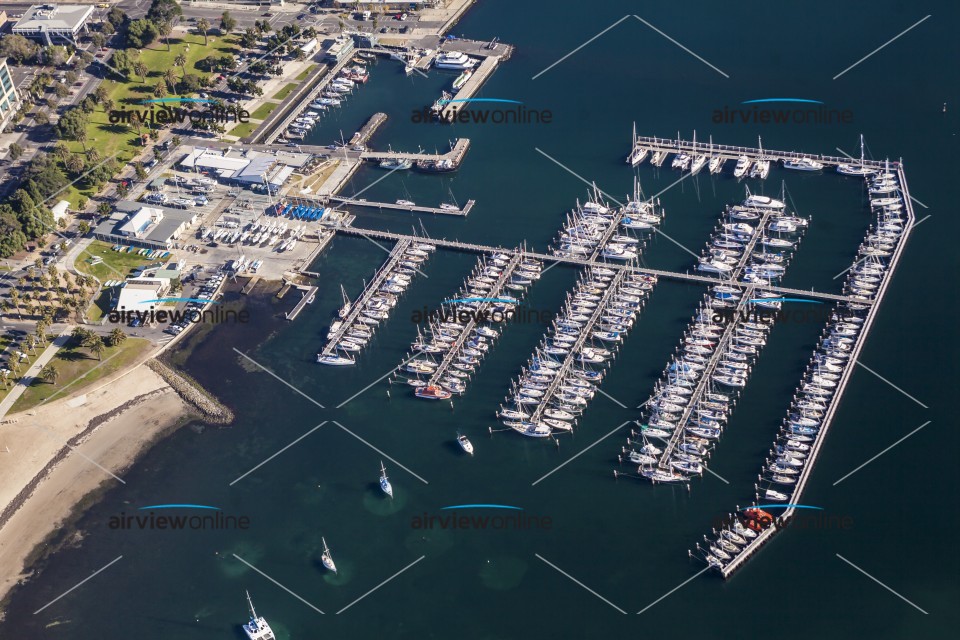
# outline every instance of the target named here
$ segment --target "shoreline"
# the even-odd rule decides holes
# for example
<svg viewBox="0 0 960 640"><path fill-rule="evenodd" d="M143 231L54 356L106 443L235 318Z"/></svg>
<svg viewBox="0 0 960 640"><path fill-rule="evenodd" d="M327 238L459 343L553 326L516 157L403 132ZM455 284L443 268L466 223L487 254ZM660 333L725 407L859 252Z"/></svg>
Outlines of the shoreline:
<svg viewBox="0 0 960 640"><path fill-rule="evenodd" d="M204 419L172 386L150 368L140 364L95 389L11 416L0 428L0 457L7 456L0 468L0 580L0 620L13 589L37 572L37 562L76 537L75 533L67 535L65 525L79 517L91 497L117 481L108 474L120 475L155 444L177 429L195 419ZM80 455L70 455L73 449Z"/></svg>

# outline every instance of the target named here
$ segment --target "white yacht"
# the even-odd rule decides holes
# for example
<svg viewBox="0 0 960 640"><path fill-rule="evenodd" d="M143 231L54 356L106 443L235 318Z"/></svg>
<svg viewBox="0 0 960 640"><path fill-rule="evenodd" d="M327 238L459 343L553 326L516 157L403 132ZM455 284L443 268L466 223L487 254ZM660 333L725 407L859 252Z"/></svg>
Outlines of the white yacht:
<svg viewBox="0 0 960 640"><path fill-rule="evenodd" d="M744 206L757 208L770 209L781 209L785 207L784 202L766 196L758 195L749 195L743 202Z"/></svg>
<svg viewBox="0 0 960 640"><path fill-rule="evenodd" d="M457 441L460 447L468 454L473 455L474 451L474 447L467 437L463 435L458 433L457 437Z"/></svg>
<svg viewBox="0 0 960 640"><path fill-rule="evenodd" d="M765 159L758 159L754 164L750 172L750 177L753 178L766 179L770 170L770 161Z"/></svg>
<svg viewBox="0 0 960 640"><path fill-rule="evenodd" d="M334 573L337 573L337 569L329 549L326 543L324 538L322 537L322 541L324 549L321 558L324 567Z"/></svg>
<svg viewBox="0 0 960 640"><path fill-rule="evenodd" d="M355 360L347 355L339 355L333 354L329 355L317 354L317 363L335 366L347 366L355 364Z"/></svg>
<svg viewBox="0 0 960 640"><path fill-rule="evenodd" d="M745 155L741 155L738 160L736 166L734 170L734 176L738 178L745 176L750 167L751 163L750 159Z"/></svg>
<svg viewBox="0 0 960 640"><path fill-rule="evenodd" d="M803 157L798 159L783 160L783 168L788 169L811 172L823 170L824 164L806 157Z"/></svg>
<svg viewBox="0 0 960 640"><path fill-rule="evenodd" d="M379 479L380 487L383 492L384 493L391 498L393 498L393 491L392 486L386 474L386 470L381 460L381 474Z"/></svg>
<svg viewBox="0 0 960 640"><path fill-rule="evenodd" d="M478 62L461 52L441 52L434 61L434 67L442 69L459 69L457 70L472 69Z"/></svg>
<svg viewBox="0 0 960 640"><path fill-rule="evenodd" d="M249 622L243 626L244 632L249 640L275 640L275 636L267 622L263 617L258 617L254 609L249 593L250 592L246 592L247 598L251 616Z"/></svg>
<svg viewBox="0 0 960 640"><path fill-rule="evenodd" d="M722 169L724 162L725 162L723 158L719 156L714 156L710 158L709 163L708 169L710 174L715 174L719 173Z"/></svg>

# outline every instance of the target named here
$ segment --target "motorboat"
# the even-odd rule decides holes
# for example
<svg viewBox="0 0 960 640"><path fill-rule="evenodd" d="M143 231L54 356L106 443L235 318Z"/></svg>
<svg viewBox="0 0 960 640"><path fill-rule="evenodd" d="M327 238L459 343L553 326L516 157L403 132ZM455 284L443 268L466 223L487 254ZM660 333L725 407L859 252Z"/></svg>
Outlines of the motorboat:
<svg viewBox="0 0 960 640"><path fill-rule="evenodd" d="M435 59L433 64L436 68L445 69L455 69L459 70L472 69L478 62L461 52L441 52Z"/></svg>
<svg viewBox="0 0 960 640"><path fill-rule="evenodd" d="M474 452L474 447L467 437L463 435L458 433L457 438L457 442L463 451L472 456Z"/></svg>
<svg viewBox="0 0 960 640"><path fill-rule="evenodd" d="M823 163L819 162L807 157L801 157L801 158L785 160L783 162L783 167L787 169L812 172L821 171L824 167Z"/></svg>

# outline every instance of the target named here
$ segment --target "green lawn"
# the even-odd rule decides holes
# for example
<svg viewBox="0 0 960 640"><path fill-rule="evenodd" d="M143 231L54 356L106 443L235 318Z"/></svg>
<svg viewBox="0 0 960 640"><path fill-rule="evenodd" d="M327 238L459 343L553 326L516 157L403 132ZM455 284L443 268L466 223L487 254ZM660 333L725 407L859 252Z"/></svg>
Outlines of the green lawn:
<svg viewBox="0 0 960 640"><path fill-rule="evenodd" d="M153 90L168 68L173 68L180 76L184 70L172 64L178 54L183 53L188 61L184 71L201 76L215 75L201 71L195 67L197 61L211 55L239 52L234 36L221 37L211 37L208 47L203 45L203 36L191 34L170 39L171 50L167 51L166 43L158 41L143 49L140 58L150 69L146 77L146 82L142 82L140 77L131 72L127 80L118 80L115 73L102 83L107 90L116 110L123 106L129 108L154 97ZM87 149L95 148L103 159L114 156L122 164L128 162L141 152L135 127L129 124L118 123L110 124L107 113L98 108L90 116L90 122L87 128ZM90 197L94 194L89 190L80 190L72 185L63 196L75 207L80 194ZM82 143L66 141L70 151L83 152ZM148 128L146 124L142 129L145 134Z"/></svg>
<svg viewBox="0 0 960 640"><path fill-rule="evenodd" d="M273 99L282 100L288 96L298 85L294 83L290 83L281 88L277 93L272 96Z"/></svg>
<svg viewBox="0 0 960 640"><path fill-rule="evenodd" d="M58 371L60 375L54 384L36 378L14 404L10 413L26 410L54 396L58 398L67 396L90 386L98 380L127 366L152 346L147 339L137 338L129 338L117 347L109 347L103 352L101 361L85 349L75 346L71 339L50 362Z"/></svg>
<svg viewBox="0 0 960 640"><path fill-rule="evenodd" d="M29 350L23 350L27 354L27 358L19 361L20 366L19 373L15 373L11 370L9 377L11 384L11 390L13 387L13 383L25 372L30 368L46 347L38 344L32 354ZM7 333L3 333L0 337L0 351L6 348L3 366L6 366L7 362L11 357L15 357L15 351L19 350L17 345L20 343L19 337L15 339ZM0 400L9 392L0 385ZM47 336L48 343L56 337L54 335Z"/></svg>
<svg viewBox="0 0 960 640"><path fill-rule="evenodd" d="M315 70L317 65L311 65L294 79L298 81L303 81Z"/></svg>
<svg viewBox="0 0 960 640"><path fill-rule="evenodd" d="M234 128L227 132L230 135L236 136L241 138L249 136L259 125L256 123L248 122L246 123L241 123L234 127Z"/></svg>
<svg viewBox="0 0 960 640"><path fill-rule="evenodd" d="M280 105L272 103L265 103L256 109L250 116L250 119L263 120L274 110Z"/></svg>
<svg viewBox="0 0 960 640"><path fill-rule="evenodd" d="M134 268L162 261L157 259L149 260L133 251L129 253L113 251L111 244L100 241L93 241L88 248L79 254L74 266L79 271L96 277L102 281L121 279L129 275ZM94 256L102 258L103 264L91 265L87 260Z"/></svg>

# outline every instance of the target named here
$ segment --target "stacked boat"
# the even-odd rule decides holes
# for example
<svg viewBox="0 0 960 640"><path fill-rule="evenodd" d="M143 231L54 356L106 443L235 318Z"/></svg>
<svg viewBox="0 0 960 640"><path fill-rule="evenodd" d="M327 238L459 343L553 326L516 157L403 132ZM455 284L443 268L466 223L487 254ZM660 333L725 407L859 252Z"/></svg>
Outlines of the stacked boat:
<svg viewBox="0 0 960 640"><path fill-rule="evenodd" d="M748 190L746 199L739 205L730 206L725 209L720 224L705 249L697 267L698 271L715 274L724 278L739 278L745 283L770 284L779 280L785 271L792 250L796 247L799 235L810 224L807 219L786 213L783 201L760 195L751 195Z"/></svg>
<svg viewBox="0 0 960 640"><path fill-rule="evenodd" d="M418 330L418 336L412 346L413 355L408 355L398 369L408 384L415 388L415 397L433 400L447 399L465 392L467 381L500 333L502 324L511 319L524 289L540 277L543 263L522 254L495 253L481 258L456 297L445 302L442 309L433 314L425 331ZM509 287L511 294L501 293Z"/></svg>
<svg viewBox="0 0 960 640"><path fill-rule="evenodd" d="M726 320L719 310L728 306L749 309L764 304L763 299L741 298L752 295L752 289L742 291L736 287L722 285L711 288L711 295L706 297L683 337L682 344L666 367L645 409L645 423L639 432L634 431L618 457L619 461L638 465L639 475L655 483L686 482L691 476L702 475L711 450L722 434L739 390L744 388L759 352L766 343L772 324L758 315L752 322L735 317Z"/></svg>
<svg viewBox="0 0 960 640"><path fill-rule="evenodd" d="M856 299L866 301L873 300L898 243L904 232L905 215L903 196L897 175L888 171L883 171L867 177L868 189L872 213L876 216L876 223L872 225L859 249L844 286L844 293Z"/></svg>
<svg viewBox="0 0 960 640"><path fill-rule="evenodd" d="M525 436L539 438L572 431L576 420L594 395L607 367L611 364L619 345L627 335L656 281L654 276L601 267L590 267L583 272L574 291L568 294L565 306L517 380L512 385L507 406L501 406L498 415L505 426Z"/></svg>
<svg viewBox="0 0 960 640"><path fill-rule="evenodd" d="M595 186L593 196L581 206L578 200L575 209L567 214L566 221L555 245L551 250L553 255L594 260L601 259L612 261L635 261L646 244L638 235L642 232L652 231L662 220L663 214L658 202L642 199L635 181L634 195L624 207L615 210L603 203Z"/></svg>
<svg viewBox="0 0 960 640"><path fill-rule="evenodd" d="M369 343L377 326L389 317L389 313L396 305L400 297L409 286L414 275L419 272L419 267L437 247L430 244L412 242L397 255L393 255L375 276L358 301L351 302L343 289L343 304L337 313L337 317L330 325L327 336L328 342L324 350L317 354L317 361L322 364L338 366L355 364L355 359L350 355L360 351Z"/></svg>

